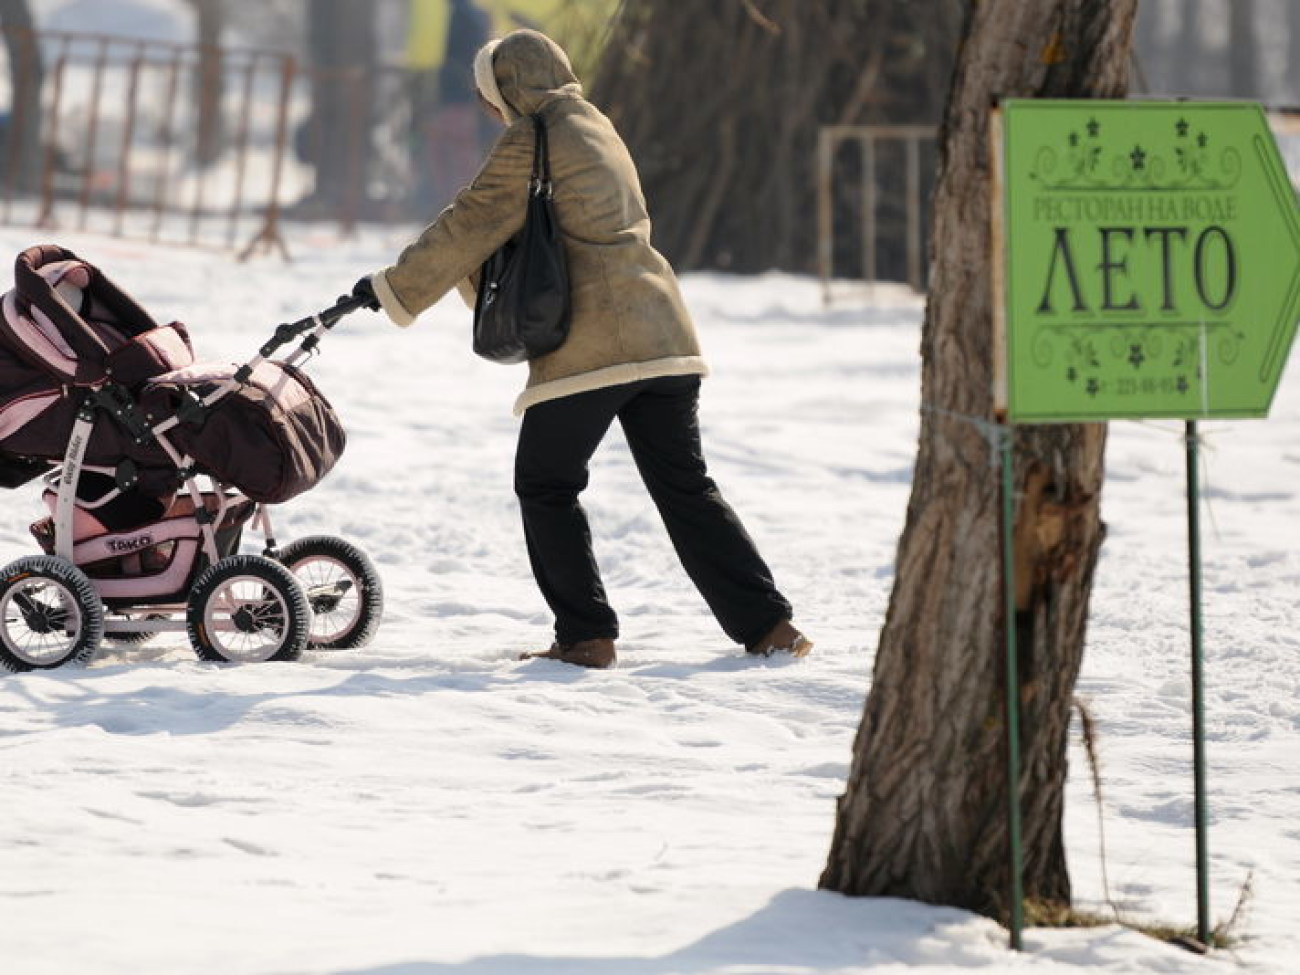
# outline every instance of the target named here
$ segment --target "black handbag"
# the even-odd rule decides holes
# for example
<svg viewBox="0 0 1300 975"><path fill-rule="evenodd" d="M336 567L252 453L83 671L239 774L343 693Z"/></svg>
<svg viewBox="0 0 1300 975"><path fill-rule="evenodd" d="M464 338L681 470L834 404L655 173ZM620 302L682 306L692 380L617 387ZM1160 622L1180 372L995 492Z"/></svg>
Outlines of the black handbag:
<svg viewBox="0 0 1300 975"><path fill-rule="evenodd" d="M570 292L566 256L554 210L545 125L539 115L534 115L535 147L524 226L482 265L474 312L473 347L476 354L495 362L511 364L542 356L557 349L567 339L570 323Z"/></svg>

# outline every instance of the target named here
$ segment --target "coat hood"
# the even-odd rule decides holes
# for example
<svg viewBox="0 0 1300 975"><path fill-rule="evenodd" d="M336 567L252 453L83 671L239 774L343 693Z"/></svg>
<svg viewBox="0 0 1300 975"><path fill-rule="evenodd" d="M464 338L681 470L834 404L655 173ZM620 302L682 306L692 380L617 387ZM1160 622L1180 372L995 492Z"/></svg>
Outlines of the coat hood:
<svg viewBox="0 0 1300 975"><path fill-rule="evenodd" d="M582 88L563 49L548 37L536 31L524 29L512 32L500 40L490 42L481 49L475 60L476 83L483 96L500 110L508 123L535 112L546 102L560 93L582 94Z"/></svg>

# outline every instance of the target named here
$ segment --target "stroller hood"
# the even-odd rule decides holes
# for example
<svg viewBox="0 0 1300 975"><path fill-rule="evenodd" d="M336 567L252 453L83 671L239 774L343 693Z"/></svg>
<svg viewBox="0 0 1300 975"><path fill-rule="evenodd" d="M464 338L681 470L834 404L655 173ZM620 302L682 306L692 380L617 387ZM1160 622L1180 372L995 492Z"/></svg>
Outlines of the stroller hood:
<svg viewBox="0 0 1300 975"><path fill-rule="evenodd" d="M153 318L135 301L95 267L79 259L73 252L56 245L38 245L19 253L14 265L14 288L3 297L3 315L0 319L0 345L60 382L80 385L101 381L106 374L109 355L135 337L159 328Z"/></svg>
<svg viewBox="0 0 1300 975"><path fill-rule="evenodd" d="M63 458L82 397L78 390L113 380L131 390L150 377L189 365L194 358L187 332L178 322L163 327L98 269L58 245L39 245L20 252L14 264L14 286L0 301L0 486L17 487ZM159 444L137 444L118 425L102 420L95 425L86 454L87 463L113 465L127 457L146 471L171 467ZM160 476L153 490L168 491L174 478Z"/></svg>
<svg viewBox="0 0 1300 975"><path fill-rule="evenodd" d="M177 322L163 327L97 269L61 246L43 245L22 252L15 263L15 288L4 296L0 335L0 485L15 487L63 458L84 393L108 382L122 387L148 423L160 423L180 413L183 405L222 391L199 415L186 416L163 435L202 472L237 488L253 501L277 504L311 488L332 469L345 447L346 435L332 407L307 376L288 364L263 361L246 380L236 381L234 366L196 366L187 331ZM112 468L129 459L141 493L166 502L180 482L180 472L157 439L135 440L121 425L99 412L86 449L86 464Z"/></svg>

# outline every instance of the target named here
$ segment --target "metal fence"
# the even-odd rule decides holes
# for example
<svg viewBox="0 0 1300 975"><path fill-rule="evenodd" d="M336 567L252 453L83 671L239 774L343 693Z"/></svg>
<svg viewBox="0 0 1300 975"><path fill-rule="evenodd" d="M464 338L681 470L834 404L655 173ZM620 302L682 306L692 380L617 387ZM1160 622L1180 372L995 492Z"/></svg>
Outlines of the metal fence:
<svg viewBox="0 0 1300 975"><path fill-rule="evenodd" d="M246 252L255 242L284 249L277 222L283 195L291 96L297 66L289 56L266 52L221 50L71 33L41 32L8 44L19 60L18 84L8 83L9 105L0 159L5 178L0 218L9 223L27 222L53 231L64 227L191 244L244 245Z"/></svg>
<svg viewBox="0 0 1300 975"><path fill-rule="evenodd" d="M190 245L237 249L243 257L264 249L287 254L282 221L287 218L335 221L346 231L360 220L418 220L431 216L443 202L421 177L431 171L427 158L431 141L476 165L484 144L480 133L430 113L425 76L403 69L315 71L282 52L209 48L77 33L9 31L0 52L0 221L57 230L67 228ZM447 176L467 180L472 170Z"/></svg>
<svg viewBox="0 0 1300 975"><path fill-rule="evenodd" d="M928 276L926 255L930 197L934 167L933 155L937 130L934 126L908 125L867 125L859 126L827 126L820 130L817 161L818 265L825 302L830 303L832 278L840 275L875 282L883 279L905 281L916 290L924 290Z"/></svg>

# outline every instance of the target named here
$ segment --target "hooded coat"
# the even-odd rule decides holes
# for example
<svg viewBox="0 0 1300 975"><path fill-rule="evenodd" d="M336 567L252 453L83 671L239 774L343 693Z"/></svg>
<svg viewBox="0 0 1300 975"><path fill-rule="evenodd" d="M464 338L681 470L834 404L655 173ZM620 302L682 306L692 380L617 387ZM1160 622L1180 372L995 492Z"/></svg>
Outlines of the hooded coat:
<svg viewBox="0 0 1300 975"><path fill-rule="evenodd" d="M398 325L407 325L456 285L471 304L480 265L523 226L534 145L532 114L540 115L547 128L554 203L569 266L572 316L569 338L558 350L530 361L527 387L515 403L516 415L539 402L594 389L663 376L707 374L707 367L671 266L650 244L650 221L634 162L609 120L587 100L562 48L537 31L517 30L488 49L497 90L482 93L502 110L508 124L475 178L390 267L374 275L372 284L383 309Z"/></svg>

